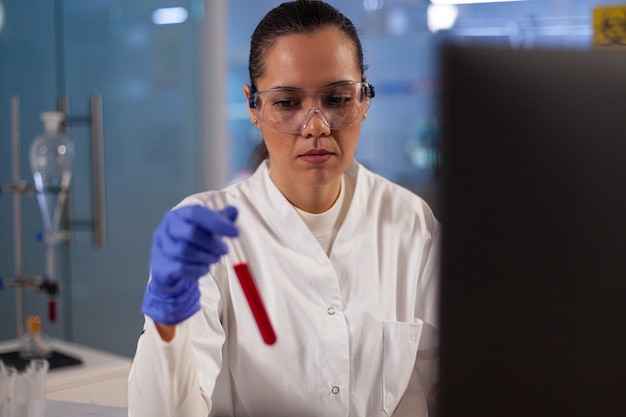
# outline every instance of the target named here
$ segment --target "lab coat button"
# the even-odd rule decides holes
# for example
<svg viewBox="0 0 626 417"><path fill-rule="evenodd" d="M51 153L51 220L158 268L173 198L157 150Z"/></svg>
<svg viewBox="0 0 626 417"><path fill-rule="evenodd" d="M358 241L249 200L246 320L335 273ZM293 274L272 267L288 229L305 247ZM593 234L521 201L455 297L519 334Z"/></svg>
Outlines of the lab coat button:
<svg viewBox="0 0 626 417"><path fill-rule="evenodd" d="M335 310L334 307L330 307L327 309L327 313L330 315L334 315L335 314Z"/></svg>
<svg viewBox="0 0 626 417"><path fill-rule="evenodd" d="M335 386L333 386L331 390L332 393L334 394L338 394L340 390L339 387Z"/></svg>

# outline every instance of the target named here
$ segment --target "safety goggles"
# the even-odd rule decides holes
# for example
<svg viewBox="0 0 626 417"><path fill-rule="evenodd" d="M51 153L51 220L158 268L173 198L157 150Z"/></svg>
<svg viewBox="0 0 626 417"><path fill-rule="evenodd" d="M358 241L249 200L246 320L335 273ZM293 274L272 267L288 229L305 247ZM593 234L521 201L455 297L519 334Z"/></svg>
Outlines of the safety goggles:
<svg viewBox="0 0 626 417"><path fill-rule="evenodd" d="M370 99L375 96L374 87L366 82L344 82L316 90L303 90L292 88L277 88L261 91L255 91L253 86L249 99L249 107L254 109L255 113L259 120L272 129L289 134L300 134L315 114L332 130L342 129L351 126L366 115L370 104Z"/></svg>

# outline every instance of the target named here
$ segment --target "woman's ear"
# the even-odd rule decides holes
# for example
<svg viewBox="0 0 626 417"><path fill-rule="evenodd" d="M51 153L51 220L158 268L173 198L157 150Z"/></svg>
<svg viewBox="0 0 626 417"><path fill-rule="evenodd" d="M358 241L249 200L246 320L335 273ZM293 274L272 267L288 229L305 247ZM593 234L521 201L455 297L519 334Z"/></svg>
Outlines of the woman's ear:
<svg viewBox="0 0 626 417"><path fill-rule="evenodd" d="M250 97L251 93L251 86L247 84L244 84L243 87L244 94L246 99L247 108L250 118L251 123L255 126L258 127L258 121L255 113L253 108L250 107L249 102Z"/></svg>

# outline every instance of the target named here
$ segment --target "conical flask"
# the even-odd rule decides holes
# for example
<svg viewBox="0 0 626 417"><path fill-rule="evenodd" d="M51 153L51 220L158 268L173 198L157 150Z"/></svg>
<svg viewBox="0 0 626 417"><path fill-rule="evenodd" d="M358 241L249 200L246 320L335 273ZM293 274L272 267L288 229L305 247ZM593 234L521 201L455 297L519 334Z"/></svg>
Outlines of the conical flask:
<svg viewBox="0 0 626 417"><path fill-rule="evenodd" d="M41 117L45 130L43 134L35 138L30 147L30 162L45 230L46 242L52 244L62 238L59 228L63 207L67 197L71 180L75 149L72 140L60 132L60 126L65 114L58 112L42 112Z"/></svg>

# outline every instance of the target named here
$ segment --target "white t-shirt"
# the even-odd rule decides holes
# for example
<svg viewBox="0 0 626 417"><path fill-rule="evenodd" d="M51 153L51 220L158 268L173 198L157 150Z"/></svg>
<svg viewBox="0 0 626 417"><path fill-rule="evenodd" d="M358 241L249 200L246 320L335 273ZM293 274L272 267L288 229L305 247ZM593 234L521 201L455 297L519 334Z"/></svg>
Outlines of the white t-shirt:
<svg viewBox="0 0 626 417"><path fill-rule="evenodd" d="M346 179L345 174L342 178L340 192L338 198L326 212L315 214L304 211L296 207L294 207L327 255L330 255L332 245L348 210L352 197L354 189L354 185L352 181Z"/></svg>

